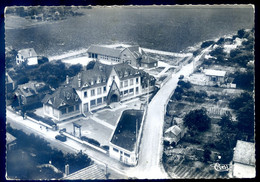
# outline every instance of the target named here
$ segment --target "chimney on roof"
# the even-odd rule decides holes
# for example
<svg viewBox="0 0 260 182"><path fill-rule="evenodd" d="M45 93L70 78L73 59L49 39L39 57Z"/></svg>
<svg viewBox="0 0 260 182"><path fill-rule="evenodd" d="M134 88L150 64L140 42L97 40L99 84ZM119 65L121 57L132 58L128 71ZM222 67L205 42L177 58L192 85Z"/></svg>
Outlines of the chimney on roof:
<svg viewBox="0 0 260 182"><path fill-rule="evenodd" d="M32 54L31 49L29 49L29 55L31 58Z"/></svg>
<svg viewBox="0 0 260 182"><path fill-rule="evenodd" d="M66 75L66 84L69 84L69 77L70 76Z"/></svg>
<svg viewBox="0 0 260 182"><path fill-rule="evenodd" d="M78 87L81 87L81 73L79 73L78 76Z"/></svg>

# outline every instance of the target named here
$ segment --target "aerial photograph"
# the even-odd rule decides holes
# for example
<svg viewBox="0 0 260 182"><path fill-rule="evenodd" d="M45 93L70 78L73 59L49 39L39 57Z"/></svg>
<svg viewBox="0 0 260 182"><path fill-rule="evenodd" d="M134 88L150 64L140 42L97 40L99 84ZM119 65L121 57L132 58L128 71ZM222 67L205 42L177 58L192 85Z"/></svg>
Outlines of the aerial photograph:
<svg viewBox="0 0 260 182"><path fill-rule="evenodd" d="M10 180L101 180L126 179L217 179L256 178L255 135L255 6L250 5L209 5L91 6L9 6L5 8L5 62L6 130L6 160L5 179Z"/></svg>

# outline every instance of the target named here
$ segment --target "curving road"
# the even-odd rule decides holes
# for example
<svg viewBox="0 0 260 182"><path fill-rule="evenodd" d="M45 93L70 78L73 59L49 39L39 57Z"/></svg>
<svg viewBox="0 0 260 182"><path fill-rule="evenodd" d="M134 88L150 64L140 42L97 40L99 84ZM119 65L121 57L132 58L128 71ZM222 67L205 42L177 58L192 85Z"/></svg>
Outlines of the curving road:
<svg viewBox="0 0 260 182"><path fill-rule="evenodd" d="M188 77L193 71L193 62L182 67L180 71L173 75L166 83L158 92L150 103L148 109L146 120L144 124L143 132L143 136L141 142L139 156L139 161L137 167L134 168L128 171L128 174L143 179L162 179L169 178L163 167L160 161L162 157L163 147L163 129L165 110L167 103L173 92L177 86L178 79L180 75L184 75L184 77ZM194 58L195 63L202 57L209 48L208 48L204 50L203 49L202 53Z"/></svg>

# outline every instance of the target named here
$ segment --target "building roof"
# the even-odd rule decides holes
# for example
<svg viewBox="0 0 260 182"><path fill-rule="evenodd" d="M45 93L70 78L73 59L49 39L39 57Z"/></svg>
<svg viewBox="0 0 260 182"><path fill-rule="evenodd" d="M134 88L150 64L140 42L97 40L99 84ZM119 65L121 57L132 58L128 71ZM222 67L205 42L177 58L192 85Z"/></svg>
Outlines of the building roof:
<svg viewBox="0 0 260 182"><path fill-rule="evenodd" d="M155 59L149 56L143 56L141 62L144 63L148 64L152 63L156 63L159 62Z"/></svg>
<svg viewBox="0 0 260 182"><path fill-rule="evenodd" d="M100 45L91 45L88 50L88 53L93 53L101 55L104 55L112 57L120 58L120 55L122 51L123 50L119 49L111 48Z"/></svg>
<svg viewBox="0 0 260 182"><path fill-rule="evenodd" d="M178 135L181 133L181 130L179 126L175 125L174 124L173 126L169 128L165 131L166 135L168 133L172 133L177 136Z"/></svg>
<svg viewBox="0 0 260 182"><path fill-rule="evenodd" d="M70 86L66 85L67 86L62 86L57 89L56 90L53 94L50 95L48 94L44 97L42 101L44 104L48 104L54 107L55 108L59 108L65 106L73 106L77 104L81 103L81 100L75 90L75 89Z"/></svg>
<svg viewBox="0 0 260 182"><path fill-rule="evenodd" d="M26 58L24 59L32 57L37 57L37 55L34 49L35 48L29 48L27 49L22 49L18 51L18 55L19 53L22 57L23 55L23 58Z"/></svg>
<svg viewBox="0 0 260 182"><path fill-rule="evenodd" d="M114 65L101 64L98 60L95 64L94 68L91 70L82 71L82 72L70 79L69 84L74 88L78 90L86 87L94 87L99 86L106 85L108 79L113 69L114 69L117 74L118 75L120 80L128 79L135 76L140 75L140 72L136 69L132 68L131 66L126 63L121 63ZM80 83L80 88L79 85L79 81Z"/></svg>
<svg viewBox="0 0 260 182"><path fill-rule="evenodd" d="M204 71L205 75L212 76L217 76L224 77L226 75L226 71L215 70L211 69L204 69Z"/></svg>
<svg viewBox="0 0 260 182"><path fill-rule="evenodd" d="M40 93L50 93L51 91L49 87L43 82L30 81L30 82L20 85L18 85L18 87L16 91L16 93L17 93L26 97L33 96L31 95L36 95Z"/></svg>
<svg viewBox="0 0 260 182"><path fill-rule="evenodd" d="M255 158L255 144L250 142L246 142L244 141L238 140L236 145L233 157L233 161L239 163L247 165L255 166L256 159Z"/></svg>
<svg viewBox="0 0 260 182"><path fill-rule="evenodd" d="M92 165L75 172L75 173L70 174L62 179L67 180L91 180L106 179L105 172L105 171L101 169L98 165L94 164L92 164Z"/></svg>
<svg viewBox="0 0 260 182"><path fill-rule="evenodd" d="M9 133L7 131L6 134L6 143L7 145L11 143L16 140L16 137L15 137Z"/></svg>
<svg viewBox="0 0 260 182"><path fill-rule="evenodd" d="M130 109L132 110L127 110L123 111L116 128L113 134L112 138L110 142L113 144L123 148L129 151L133 151L135 149L135 145L137 140L136 131L139 133L139 131L143 117L143 112L142 110L138 110Z"/></svg>

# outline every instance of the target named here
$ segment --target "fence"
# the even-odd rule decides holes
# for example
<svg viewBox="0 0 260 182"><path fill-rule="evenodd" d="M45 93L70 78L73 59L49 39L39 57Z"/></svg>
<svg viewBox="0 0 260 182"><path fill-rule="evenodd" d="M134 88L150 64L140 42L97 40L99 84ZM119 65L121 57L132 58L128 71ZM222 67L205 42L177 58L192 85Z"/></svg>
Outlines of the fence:
<svg viewBox="0 0 260 182"><path fill-rule="evenodd" d="M227 112L231 112L231 110L226 108L213 107L209 107L208 109L207 107L207 111L210 116L214 116L219 117L224 116L222 115L229 113Z"/></svg>

